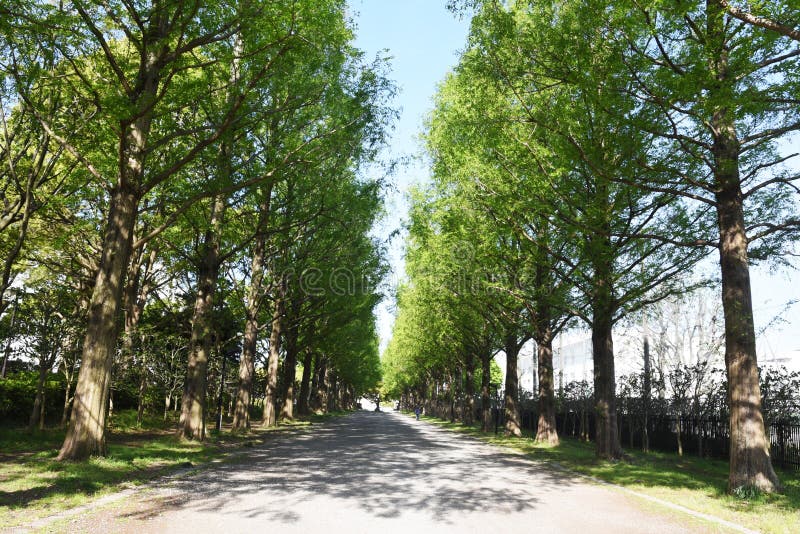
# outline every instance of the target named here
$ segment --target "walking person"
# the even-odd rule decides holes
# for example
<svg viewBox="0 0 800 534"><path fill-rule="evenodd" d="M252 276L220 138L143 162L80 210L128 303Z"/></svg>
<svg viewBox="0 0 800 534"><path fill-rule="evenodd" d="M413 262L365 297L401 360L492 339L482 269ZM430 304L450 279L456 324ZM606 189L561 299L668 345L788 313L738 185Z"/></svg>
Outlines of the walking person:
<svg viewBox="0 0 800 534"><path fill-rule="evenodd" d="M422 411L419 405L415 408L415 412L416 420L420 420L420 415Z"/></svg>

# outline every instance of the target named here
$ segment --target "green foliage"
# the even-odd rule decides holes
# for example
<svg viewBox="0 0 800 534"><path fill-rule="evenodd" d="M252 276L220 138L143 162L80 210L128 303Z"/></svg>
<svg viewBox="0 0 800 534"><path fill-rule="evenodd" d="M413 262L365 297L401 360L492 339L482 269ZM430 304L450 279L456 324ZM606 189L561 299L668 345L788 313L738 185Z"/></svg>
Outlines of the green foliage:
<svg viewBox="0 0 800 534"><path fill-rule="evenodd" d="M258 292L260 324L268 323L282 276L288 281L290 309L285 320L304 354L323 353L343 382L358 391L376 389L381 377L373 310L381 298L378 287L387 270L380 244L369 235L382 209L383 179L367 178L362 170L375 160L395 113L387 104L394 91L384 58L369 60L353 46L354 32L343 1L205 3L200 10L169 2L157 10L114 0L104 4L50 4L10 2L0 25L0 69L6 74L1 92L5 134L0 149L4 164L0 173L5 209L0 215L0 247L7 264L0 269L0 314L8 305L2 294L16 275L26 291L15 328L3 337L28 346L26 358L47 362L74 381L102 249L114 257L125 257L103 235L115 211L112 192L123 189L135 196L136 223L123 231L133 236L133 257L117 276L126 280L122 307L114 315L126 337L117 344L111 390L115 411L142 404L146 413L161 413L165 403L181 396L194 300L212 236L219 242L219 277L208 344L215 347L208 369L209 391L224 380L226 402L236 384L240 334L245 315L247 274L256 233L266 237L265 282ZM211 228L211 205L220 198L226 214L219 228ZM325 279L325 287L304 288L307 272ZM24 224L19 206L25 198L34 206ZM334 283L343 270L350 278L344 291ZM21 414L28 410L27 403L13 403ZM17 388L12 394L21 397L31 392ZM110 425L129 426L115 416ZM206 396L209 412L216 399Z"/></svg>
<svg viewBox="0 0 800 534"><path fill-rule="evenodd" d="M784 366L776 367L769 366L760 370L760 388L762 395L762 408L767 422L792 422L797 423L800 419L800 372L791 371Z"/></svg>
<svg viewBox="0 0 800 534"><path fill-rule="evenodd" d="M9 375L4 379L0 379L0 419L7 425L19 425L27 422L32 410L38 381L38 370L28 372L21 372ZM46 418L52 422L60 419L63 410L65 385L63 375L59 374L50 374L45 383L45 410Z"/></svg>

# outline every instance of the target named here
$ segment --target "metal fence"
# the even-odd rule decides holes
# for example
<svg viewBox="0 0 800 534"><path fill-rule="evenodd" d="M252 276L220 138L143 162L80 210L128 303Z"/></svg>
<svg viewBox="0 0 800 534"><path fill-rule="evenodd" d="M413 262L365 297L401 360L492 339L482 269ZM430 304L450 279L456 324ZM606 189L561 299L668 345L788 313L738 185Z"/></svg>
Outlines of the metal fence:
<svg viewBox="0 0 800 534"><path fill-rule="evenodd" d="M716 417L699 419L694 417L653 416L648 419L648 439L650 449L666 452L678 452L680 446L684 454L713 458L728 459L729 453L729 422L727 418ZM773 465L785 469L800 470L800 424L780 421L768 424ZM574 412L557 413L556 420L559 435L579 439L595 440L595 419L590 410L584 413ZM620 441L623 446L632 449L641 449L643 440L642 417L619 413L618 418ZM538 416L535 411L525 410L521 413L522 427L535 431Z"/></svg>
<svg viewBox="0 0 800 534"><path fill-rule="evenodd" d="M729 419L724 416L701 418L690 416L679 417L654 413L648 419L648 441L650 450L676 453L681 447L683 454L728 460L729 456ZM785 470L800 470L800 423L783 421L769 422L770 451L773 465ZM556 413L556 425L560 436L593 441L595 436L595 417L590 407L583 411L569 411ZM624 448L641 449L643 438L641 414L618 412L618 427L620 442ZM443 419L459 418L460 412L455 405L439 403L429 406L429 412ZM523 409L519 413L522 427L532 431L536 430L538 415L535 410ZM491 408L491 423L494 428L502 429L505 423L503 405L493 401ZM480 398L476 398L474 420L479 422L481 417Z"/></svg>

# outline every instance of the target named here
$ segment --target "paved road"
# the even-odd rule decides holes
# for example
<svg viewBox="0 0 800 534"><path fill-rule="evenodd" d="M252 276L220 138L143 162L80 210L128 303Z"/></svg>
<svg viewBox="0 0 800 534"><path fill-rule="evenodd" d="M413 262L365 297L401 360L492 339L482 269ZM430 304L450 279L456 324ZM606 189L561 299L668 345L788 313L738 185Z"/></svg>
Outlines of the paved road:
<svg viewBox="0 0 800 534"><path fill-rule="evenodd" d="M366 533L480 532L661 533L704 531L702 526L686 524L687 518L645 508L640 500L552 469L479 442L394 413L359 412L330 422L309 432L281 436L253 449L240 462L226 463L170 483L111 510L77 520L69 530L142 533L165 532L200 534L208 532L241 533L273 532Z"/></svg>

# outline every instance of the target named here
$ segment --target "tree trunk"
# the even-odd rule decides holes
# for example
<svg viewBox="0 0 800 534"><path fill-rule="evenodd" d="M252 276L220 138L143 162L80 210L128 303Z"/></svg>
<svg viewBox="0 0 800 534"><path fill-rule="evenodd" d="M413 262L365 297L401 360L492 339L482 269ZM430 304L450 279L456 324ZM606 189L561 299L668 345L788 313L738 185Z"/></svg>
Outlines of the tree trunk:
<svg viewBox="0 0 800 534"><path fill-rule="evenodd" d="M103 243L102 255L90 303L87 330L83 346L80 370L74 396L70 420L64 442L58 456L58 460L83 460L94 454L104 455L106 451L106 413L111 377L111 368L118 338L118 313L121 305L122 289L131 251L133 231L135 226L138 198L134 188L130 186L128 180L123 180L124 186L118 186L112 192ZM121 149L121 154L125 156L132 155L129 151ZM141 132L142 137L147 138L147 132ZM144 158L143 154L138 159L140 164Z"/></svg>
<svg viewBox="0 0 800 534"><path fill-rule="evenodd" d="M109 384L107 391L107 396L108 400L107 407L107 420L112 420L114 412L113 390Z"/></svg>
<svg viewBox="0 0 800 534"><path fill-rule="evenodd" d="M633 425L634 420L633 413L629 412L627 415L628 429L629 445L630 449L634 449L634 423Z"/></svg>
<svg viewBox="0 0 800 534"><path fill-rule="evenodd" d="M283 289L283 284L282 282L278 297L275 302L272 320L269 347L269 354L267 370L267 381L264 401L262 425L267 426L273 426L277 424L276 411L279 361L281 337L282 325L284 312Z"/></svg>
<svg viewBox="0 0 800 534"><path fill-rule="evenodd" d="M642 449L645 453L649 452L649 419L651 392L651 370L650 357L649 342L647 330L645 322L645 331L643 348L644 352L644 366L643 389L643 412L642 435Z"/></svg>
<svg viewBox="0 0 800 534"><path fill-rule="evenodd" d="M240 357L239 375L232 429L236 431L246 430L250 428L249 412L255 370L254 366L259 329L258 316L262 304L261 294L263 285L266 237L271 206L272 187L273 183L271 180L264 190L257 225L257 232L253 246L251 266L251 274L245 310L246 318L241 359Z"/></svg>
<svg viewBox="0 0 800 534"><path fill-rule="evenodd" d="M163 50L156 45L164 36L166 25L162 14L152 16L148 24L146 58L140 65L133 93L128 96L134 111L130 118L120 121L119 164L118 182L111 190L99 267L89 305L88 323L70 420L65 439L58 456L58 460L82 460L93 454L106 454L106 410L111 382L111 369L119 336L118 321L124 281L130 261L133 235L136 225L138 204L142 194L141 186L153 113L153 103L159 94Z"/></svg>
<svg viewBox="0 0 800 534"><path fill-rule="evenodd" d="M27 430L31 431L35 428L43 429L44 420L45 388L47 376L50 370L45 361L45 355L41 355L40 367L38 375L36 393L32 410Z"/></svg>
<svg viewBox="0 0 800 534"><path fill-rule="evenodd" d="M581 440L585 442L590 442L590 432L588 416L589 412L590 406L585 406L582 411L581 414L582 419L581 424L582 432L581 436Z"/></svg>
<svg viewBox="0 0 800 534"><path fill-rule="evenodd" d="M151 269L157 259L157 250L152 248L147 256L142 248L133 252L133 259L130 264L123 295L124 323L124 333L122 343L122 358L124 362L139 363L141 375L138 394L137 425L141 425L144 411L144 395L146 388L146 363L144 355L140 354L137 362L137 347L140 343L138 328L145 305L152 286Z"/></svg>
<svg viewBox="0 0 800 534"><path fill-rule="evenodd" d="M225 391L227 357L220 346L220 337L217 332L216 338L215 349L216 357L221 357L222 361L219 377L219 388L217 400L217 409L215 429L218 433L222 431L224 395Z"/></svg>
<svg viewBox="0 0 800 534"><path fill-rule="evenodd" d="M721 237L720 250L724 318L725 322L725 360L728 382L728 403L730 411L730 457L729 492L744 486L755 487L763 491L771 492L780 490L780 483L771 463L769 447L761 406L761 396L757 362L747 250L741 195L737 177L737 191L724 191L718 194L718 217Z"/></svg>
<svg viewBox="0 0 800 534"><path fill-rule="evenodd" d="M255 276L255 256L253 262L253 273L251 277L251 288L246 309L246 319L241 357L238 374L239 379L237 389L232 428L233 432L248 430L250 426L249 413L255 368L254 364L258 339L258 312L257 307L253 306L253 280Z"/></svg>
<svg viewBox="0 0 800 534"><path fill-rule="evenodd" d="M317 355L312 377L312 387L311 406L314 411L322 410L323 405L324 389L324 377L327 364L326 359L321 355Z"/></svg>
<svg viewBox="0 0 800 534"><path fill-rule="evenodd" d="M4 379L6 376L6 370L8 359L10 355L12 334L16 331L15 328L16 318L18 306L18 297L15 297L9 326L8 335L5 346L2 367L0 370L0 379Z"/></svg>
<svg viewBox="0 0 800 534"><path fill-rule="evenodd" d="M519 420L519 410L517 405L518 391L518 381L517 366L519 347L515 336L512 336L507 339L505 344L506 360L506 372L504 400L505 408L505 436L512 436L521 437L522 433Z"/></svg>
<svg viewBox="0 0 800 534"><path fill-rule="evenodd" d="M460 376L460 370L456 370L456 373L451 373L449 379L449 389L448 393L449 401L449 419L451 423L454 423L456 419L456 388L455 386L456 382L455 377L457 372Z"/></svg>
<svg viewBox="0 0 800 534"><path fill-rule="evenodd" d="M301 415L308 415L309 411L309 399L311 375L313 360L313 353L310 349L306 349L303 364L303 372L300 387L300 391L298 401L298 413Z"/></svg>
<svg viewBox="0 0 800 534"><path fill-rule="evenodd" d="M475 391L474 386L475 358L471 351L467 356L465 370L465 381L466 379L465 390L466 400L465 404L464 423L471 426L474 422L475 406Z"/></svg>
<svg viewBox="0 0 800 534"><path fill-rule="evenodd" d="M331 412L337 410L336 402L336 398L338 379L335 372L331 366L327 366L325 376L324 374L325 404L325 412Z"/></svg>
<svg viewBox="0 0 800 534"><path fill-rule="evenodd" d="M67 424L70 409L71 401L70 392L71 394L71 375L65 382L65 391L63 408L60 425L61 428L65 428Z"/></svg>
<svg viewBox="0 0 800 534"><path fill-rule="evenodd" d="M144 398L146 390L147 384L145 370L145 368L143 364L138 391L137 421L137 425L141 426L143 419L144 410L145 406L145 400Z"/></svg>
<svg viewBox="0 0 800 534"><path fill-rule="evenodd" d="M178 434L185 439L196 440L204 440L206 432L207 369L211 348L213 332L213 315L214 301L220 265L220 251L221 231L227 204L226 198L222 195L216 195L212 202L210 223L204 239L205 247L204 254L198 272L197 291L193 316L186 378L182 402Z"/></svg>
<svg viewBox="0 0 800 534"><path fill-rule="evenodd" d="M132 253L133 258L130 263L123 294L124 324L124 333L122 343L122 355L123 361L134 361L138 338L138 328L146 302L153 285L152 270L157 260L157 249L152 248L147 256L142 248Z"/></svg>
<svg viewBox="0 0 800 534"><path fill-rule="evenodd" d="M728 383L728 401L730 412L730 466L728 492L742 487L755 487L766 492L780 491L780 483L771 462L761 405L747 248L748 244L743 213L743 201L739 168L740 143L737 136L734 113L730 107L719 105L710 121L713 136L712 149L720 241L719 250L721 271L723 308L725 323L725 360ZM727 91L736 81L730 72L728 61L728 45L724 8L715 0L707 0L707 46L709 50L709 72L714 78L710 83L710 97Z"/></svg>
<svg viewBox="0 0 800 534"><path fill-rule="evenodd" d="M596 426L596 452L598 457L606 459L617 459L621 457L621 450L617 422L615 376L611 318L609 313L595 314L592 329L593 358L594 362L594 383Z"/></svg>
<svg viewBox="0 0 800 534"><path fill-rule="evenodd" d="M296 324L288 329L286 339L286 347L284 365L284 401L280 416L280 420L293 420L294 416L294 389L297 359L297 340L298 334Z"/></svg>
<svg viewBox="0 0 800 534"><path fill-rule="evenodd" d="M491 425L491 413L490 404L491 400L490 393L491 367L491 354L487 351L481 354L482 375L481 386L481 432L489 432Z"/></svg>
<svg viewBox="0 0 800 534"><path fill-rule="evenodd" d="M538 403L538 419L537 430L535 442L557 445L559 441L556 422L553 362L552 341L552 335L550 327L540 329L537 335L537 349L539 382Z"/></svg>

